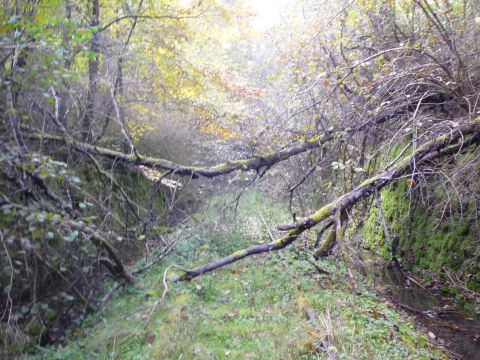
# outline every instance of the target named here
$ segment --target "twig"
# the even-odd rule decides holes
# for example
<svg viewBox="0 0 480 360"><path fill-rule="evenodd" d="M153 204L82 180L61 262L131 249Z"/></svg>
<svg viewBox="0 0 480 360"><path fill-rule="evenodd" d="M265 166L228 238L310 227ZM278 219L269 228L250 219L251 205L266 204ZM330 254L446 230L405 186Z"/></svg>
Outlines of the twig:
<svg viewBox="0 0 480 360"><path fill-rule="evenodd" d="M282 249L296 241L303 232L326 220L331 220L332 216L340 214L356 205L360 200L369 196L376 190L380 190L407 172L411 167L415 159L418 165L426 163L468 147L480 143L480 122L474 122L457 128L450 136L442 135L420 146L415 153L404 158L394 167L381 172L364 182L354 189L345 193L324 206L316 212L294 223L277 225L277 229L288 231L285 236L269 243L262 243L233 253L227 256L185 271L182 275L174 275L173 280L178 281L190 280L201 275L253 255ZM337 226L337 232L343 236L345 220L342 225ZM345 259L348 263L346 248L342 244ZM463 139L464 135L471 135L460 143L459 139ZM353 279L353 275L349 270L349 276Z"/></svg>
<svg viewBox="0 0 480 360"><path fill-rule="evenodd" d="M266 222L263 216L258 209L257 212L259 215L268 233L270 240L273 241L275 240L275 238L272 233L270 228Z"/></svg>
<svg viewBox="0 0 480 360"><path fill-rule="evenodd" d="M329 271L325 270L317 265L316 263L311 260L307 258L305 260L315 268L320 274L331 275L331 273Z"/></svg>
<svg viewBox="0 0 480 360"><path fill-rule="evenodd" d="M153 305L144 325L144 327L146 327L153 313L158 305L163 301L165 297L168 292L167 275L169 270L173 268L180 268L182 271L183 269L176 265L172 265L168 266L163 275L163 279L162 280L164 288L163 294L162 294L161 298L156 301Z"/></svg>
<svg viewBox="0 0 480 360"><path fill-rule="evenodd" d="M186 15L182 16L168 15L149 15L135 14L125 15L112 20L97 31L100 32L106 30L114 24L119 22L125 19L132 19L136 20L139 19L162 20L175 20L190 19L194 19L198 18L208 10L206 10L196 15Z"/></svg>
<svg viewBox="0 0 480 360"><path fill-rule="evenodd" d="M9 281L8 290L6 294L7 296L7 300L5 305L5 309L0 320L3 320L8 311L7 324L9 324L13 306L13 301L10 295L13 284L13 280L14 270L12 261L4 240L3 234L0 228L0 238L7 258L9 262L10 269L11 269L10 273L10 277Z"/></svg>

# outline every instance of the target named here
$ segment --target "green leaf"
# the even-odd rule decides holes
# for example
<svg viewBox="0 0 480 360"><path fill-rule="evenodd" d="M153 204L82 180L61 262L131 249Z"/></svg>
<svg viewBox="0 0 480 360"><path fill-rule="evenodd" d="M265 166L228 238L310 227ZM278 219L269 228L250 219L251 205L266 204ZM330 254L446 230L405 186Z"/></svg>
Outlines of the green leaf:
<svg viewBox="0 0 480 360"><path fill-rule="evenodd" d="M78 177L74 176L70 176L69 179L72 183L74 183L79 184L81 181Z"/></svg>
<svg viewBox="0 0 480 360"><path fill-rule="evenodd" d="M146 293L146 297L158 297L158 293L156 289L152 289L150 290Z"/></svg>
<svg viewBox="0 0 480 360"><path fill-rule="evenodd" d="M35 228L32 233L32 236L34 239L39 238L41 237L42 233L40 229L39 228Z"/></svg>
<svg viewBox="0 0 480 360"><path fill-rule="evenodd" d="M49 173L46 168L42 167L41 167L38 172L38 176L42 179L44 179L48 178L50 174Z"/></svg>
<svg viewBox="0 0 480 360"><path fill-rule="evenodd" d="M24 315L28 314L30 310L28 306L22 306L20 310L23 315Z"/></svg>
<svg viewBox="0 0 480 360"><path fill-rule="evenodd" d="M64 292L63 291L60 295L65 299L69 301L71 301L75 299L74 297Z"/></svg>
<svg viewBox="0 0 480 360"><path fill-rule="evenodd" d="M50 159L49 158L49 163L53 165L55 165L61 167L66 168L68 167L66 163L64 162L54 160Z"/></svg>
<svg viewBox="0 0 480 360"><path fill-rule="evenodd" d="M77 238L79 233L77 232L79 231L74 231L69 234L69 235L64 237L64 240L68 242L72 242Z"/></svg>

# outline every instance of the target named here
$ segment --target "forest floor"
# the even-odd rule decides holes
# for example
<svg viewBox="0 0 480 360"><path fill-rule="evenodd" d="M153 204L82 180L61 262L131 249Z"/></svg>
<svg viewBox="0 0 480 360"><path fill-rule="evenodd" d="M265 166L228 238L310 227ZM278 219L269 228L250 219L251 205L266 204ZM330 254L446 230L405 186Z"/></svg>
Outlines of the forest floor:
<svg viewBox="0 0 480 360"><path fill-rule="evenodd" d="M366 281L360 280L362 295L352 294L342 263L333 257L317 263L331 275L321 274L309 263L303 259L301 243L279 253L264 254L237 263L189 282L169 283L166 294L163 280L165 271L172 264L185 267L204 262L256 242L268 241L267 224L273 224L287 215L258 192L252 191L242 197L235 219L217 219L225 199L213 201L207 209L202 209L193 220L198 231L185 235L175 254L165 262L143 274L137 287L128 286L117 292L111 301L102 311L89 315L82 324L70 329L65 346L50 348L30 358L55 359L406 359L431 359L446 358L442 350L429 341L427 334L417 329L411 317L398 310L375 293Z"/></svg>

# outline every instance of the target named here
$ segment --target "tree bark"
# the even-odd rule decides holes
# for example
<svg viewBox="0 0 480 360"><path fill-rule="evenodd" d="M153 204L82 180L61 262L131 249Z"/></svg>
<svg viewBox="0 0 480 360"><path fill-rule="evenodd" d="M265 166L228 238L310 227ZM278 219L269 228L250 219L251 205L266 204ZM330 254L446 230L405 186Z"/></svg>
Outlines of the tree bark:
<svg viewBox="0 0 480 360"><path fill-rule="evenodd" d="M268 167L301 153L320 147L325 143L333 139L335 131L329 130L318 139L313 141L299 142L285 149L262 156L257 156L241 160L228 161L217 165L200 167L194 166L185 166L163 159L150 157L137 153L129 154L81 142L72 138L67 138L56 135L43 133L32 133L28 135L32 139L66 143L71 146L77 151L103 157L129 165L142 165L150 168L167 170L176 175L183 176L212 178L218 176L228 174L237 170L243 171L258 170Z"/></svg>
<svg viewBox="0 0 480 360"><path fill-rule="evenodd" d="M379 174L365 181L356 188L351 191L346 193L323 207L315 213L296 222L291 224L282 224L277 227L280 230L285 231L296 228L307 226L311 224L317 224L336 213L343 208L354 205L361 199L372 194L376 189L379 190L386 186L394 179L400 176L413 166L427 161L432 160L455 151L459 151L466 147L478 142L480 130L480 122L476 121L464 125L452 130L450 134L440 136L418 147L416 151L391 166ZM458 142L468 135L471 135L468 139Z"/></svg>
<svg viewBox="0 0 480 360"><path fill-rule="evenodd" d="M87 102L85 112L82 123L83 139L88 142L92 140L93 136L93 129L92 129L94 118L95 104L95 100L97 92L97 83L99 64L99 50L100 50L98 29L99 23L99 0L91 0L92 9L90 26L96 28L93 33L90 43L90 50L93 54L88 63L88 79Z"/></svg>
<svg viewBox="0 0 480 360"><path fill-rule="evenodd" d="M71 19L71 4L70 0L65 0L65 18L62 31L63 31L63 39L64 55L65 57L63 66L65 70L70 70L72 58L71 59L69 40L69 27ZM63 78L62 83L63 87L60 92L60 101L58 119L57 119L63 126L66 130L68 128L67 119L68 110L67 106L68 90L68 82Z"/></svg>
<svg viewBox="0 0 480 360"><path fill-rule="evenodd" d="M190 280L205 273L222 267L252 255L281 249L291 244L306 230L333 216L353 207L358 201L381 189L409 170L413 165L417 167L428 162L453 153L459 152L473 145L477 146L480 142L480 122L476 121L459 127L454 130L448 135L442 135L424 144L411 154L377 175L367 180L353 190L342 195L313 214L295 223L278 226L282 230L289 231L284 237L272 242L256 245L246 249L238 251L228 256L183 272L182 274L172 276L171 280L177 281ZM343 236L345 220L339 221L341 233ZM339 237L339 225L337 225L335 236Z"/></svg>
<svg viewBox="0 0 480 360"><path fill-rule="evenodd" d="M114 262L114 266L111 271L114 276L119 276L123 278L131 284L136 284L137 280L135 276L127 269L118 255L117 251L109 241L103 237L96 231L88 227L83 226L78 229L91 236L90 237L93 243L99 248L103 248L109 256L109 258Z"/></svg>
<svg viewBox="0 0 480 360"><path fill-rule="evenodd" d="M322 257L326 256L333 248L336 242L336 228L335 228L331 230L330 230L319 248L315 250L314 254L313 255L316 260L320 259ZM335 224L336 223L332 221L331 223L330 221L331 226Z"/></svg>

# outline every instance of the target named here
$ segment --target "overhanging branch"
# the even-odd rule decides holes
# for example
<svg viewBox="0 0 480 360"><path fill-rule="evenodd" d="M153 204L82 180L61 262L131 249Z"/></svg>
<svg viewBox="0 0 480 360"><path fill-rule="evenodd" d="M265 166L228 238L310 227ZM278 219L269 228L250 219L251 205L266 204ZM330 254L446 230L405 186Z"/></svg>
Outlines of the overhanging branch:
<svg viewBox="0 0 480 360"><path fill-rule="evenodd" d="M175 275L170 279L176 281L190 280L205 273L222 267L252 255L282 249L295 241L300 234L345 209L351 209L360 199L364 198L381 189L410 169L413 165L418 166L447 155L456 153L473 145L479 146L480 140L480 122L477 121L457 128L448 135L442 135L422 145L414 152L388 168L379 174L367 180L351 191L342 195L313 214L293 224L281 225L279 229L289 231L286 235L278 240L253 246L236 252L228 256L183 272Z"/></svg>
<svg viewBox="0 0 480 360"><path fill-rule="evenodd" d="M163 15L133 14L129 14L118 17L110 21L105 25L99 28L98 32L104 31L113 25L127 19L131 19L136 20L140 19L157 20L176 20L193 19L197 19L206 13L206 10L196 15Z"/></svg>
<svg viewBox="0 0 480 360"><path fill-rule="evenodd" d="M454 130L450 134L440 136L422 145L413 153L394 164L379 174L365 181L356 188L349 192L339 197L319 210L315 213L307 217L301 219L297 222L289 224L283 224L276 227L280 230L285 231L292 229L306 226L312 224L317 224L328 218L342 208L355 205L362 198L368 196L376 190L380 190L394 179L402 175L414 164L418 165L429 160L433 160L444 155L460 150L464 147L470 146L473 143L477 143L480 131L480 122L474 122L460 127ZM468 139L462 140L469 135ZM460 140L464 141L458 142Z"/></svg>
<svg viewBox="0 0 480 360"><path fill-rule="evenodd" d="M151 157L136 153L128 154L107 148L84 143L72 138L67 138L56 135L44 133L32 133L28 135L32 139L64 143L68 144L76 150L80 152L103 157L126 164L137 165L142 165L151 168L168 170L177 175L183 176L212 178L218 176L228 174L237 170L243 171L258 170L265 167L269 167L291 157L309 150L321 147L324 143L330 141L340 131L332 130L326 130L319 138L312 141L299 142L285 149L260 156L239 160L228 161L214 166L187 166L179 164L163 159Z"/></svg>

